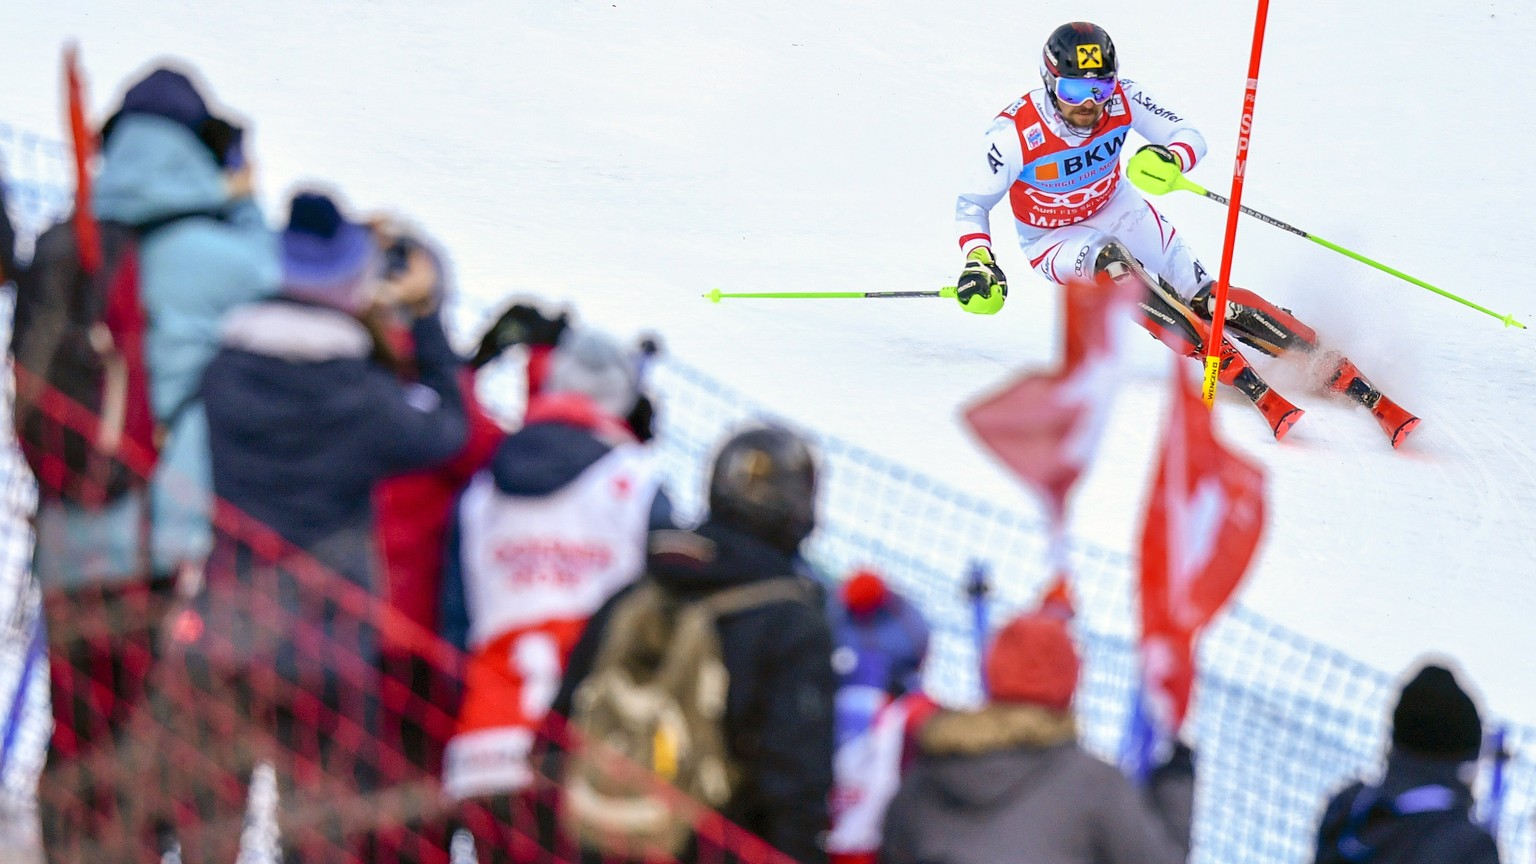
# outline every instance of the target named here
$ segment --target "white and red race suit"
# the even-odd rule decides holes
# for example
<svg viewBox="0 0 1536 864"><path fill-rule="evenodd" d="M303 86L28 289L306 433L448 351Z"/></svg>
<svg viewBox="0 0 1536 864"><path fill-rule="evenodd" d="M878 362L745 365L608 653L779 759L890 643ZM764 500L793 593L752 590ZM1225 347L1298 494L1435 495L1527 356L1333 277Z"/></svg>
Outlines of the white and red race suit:
<svg viewBox="0 0 1536 864"><path fill-rule="evenodd" d="M1187 173L1206 154L1206 144L1200 133L1136 82L1121 78L1097 125L1086 131L1068 124L1044 89L1034 90L1002 110L988 130L971 177L956 201L956 224L963 255L992 243L989 211L1006 196L1010 202L1020 245L1036 272L1059 285L1074 277L1092 278L1095 252L1109 236L1120 240L1151 274L1164 278L1187 297L1209 276L1172 225L1122 177L1121 160L1130 131L1173 152Z"/></svg>
<svg viewBox="0 0 1536 864"><path fill-rule="evenodd" d="M466 602L471 611L466 689L456 732L444 752L444 787L454 798L512 791L525 787L530 779L527 759L534 736L558 690L567 659L590 616L611 596L640 576L644 566L649 517L660 481L646 448L635 442L617 446L556 492L544 497L516 497L500 493L488 471L476 476L460 503L460 547Z"/></svg>

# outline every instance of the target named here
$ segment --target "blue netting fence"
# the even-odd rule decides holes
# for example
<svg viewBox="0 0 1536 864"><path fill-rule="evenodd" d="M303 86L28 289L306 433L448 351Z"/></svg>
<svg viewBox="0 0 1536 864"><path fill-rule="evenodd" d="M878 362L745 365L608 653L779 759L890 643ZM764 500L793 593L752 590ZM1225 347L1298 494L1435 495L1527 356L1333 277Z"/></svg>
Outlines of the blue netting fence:
<svg viewBox="0 0 1536 864"><path fill-rule="evenodd" d="M1313 831L1324 798L1350 776L1378 771L1394 689L1393 677L1239 606L1230 610L1208 631L1201 645L1201 675L1190 735L1199 752L1195 860L1203 862L1301 862L1311 860ZM927 686L942 700L961 704L976 700L979 691L972 608L966 589L970 561L984 559L995 573L989 608L994 625L1035 600L1047 579L1045 527L1033 518L1001 508L839 438L810 432L820 446L824 470L822 527L811 546L814 563L828 574L839 575L860 564L875 564L926 612L936 634L926 672ZM1112 760L1119 747L1137 677L1134 643L1134 558L1076 536L1070 552L1080 609L1077 632L1084 649L1085 671L1077 702L1086 746ZM655 365L653 382L665 406L659 446L671 494L685 515L701 512L705 470L714 447L729 430L754 418L796 423L678 358ZM36 614L36 595L25 579L30 482L6 425L0 441L0 699L2 712L16 690ZM0 169L12 193L12 216L24 231L34 231L68 209L69 181L60 144L0 123ZM1536 801L1536 728L1513 726L1509 731L1508 789L1500 837L1506 860L1532 859L1532 816ZM516 406L521 383L511 370L490 368L480 386L491 406Z"/></svg>

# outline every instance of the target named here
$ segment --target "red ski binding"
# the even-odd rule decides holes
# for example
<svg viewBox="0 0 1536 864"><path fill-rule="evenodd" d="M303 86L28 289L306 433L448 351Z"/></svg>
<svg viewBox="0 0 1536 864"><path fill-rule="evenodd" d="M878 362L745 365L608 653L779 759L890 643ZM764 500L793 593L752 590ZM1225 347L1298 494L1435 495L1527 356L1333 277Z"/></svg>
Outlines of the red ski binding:
<svg viewBox="0 0 1536 864"><path fill-rule="evenodd" d="M1420 418L1411 414L1383 395L1370 410L1373 415L1389 438L1394 449L1398 448L1420 422Z"/></svg>
<svg viewBox="0 0 1536 864"><path fill-rule="evenodd" d="M1267 389L1253 404L1258 408L1271 427L1276 440L1282 439L1305 412L1291 403L1273 389Z"/></svg>

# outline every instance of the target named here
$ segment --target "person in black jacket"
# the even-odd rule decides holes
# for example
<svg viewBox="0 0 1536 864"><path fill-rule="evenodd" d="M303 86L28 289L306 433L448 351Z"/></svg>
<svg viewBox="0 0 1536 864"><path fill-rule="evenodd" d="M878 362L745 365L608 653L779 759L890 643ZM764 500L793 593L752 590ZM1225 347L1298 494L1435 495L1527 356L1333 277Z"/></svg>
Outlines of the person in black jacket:
<svg viewBox="0 0 1536 864"><path fill-rule="evenodd" d="M776 601L718 619L723 661L729 676L724 723L727 749L747 774L721 812L801 864L819 864L827 859L821 840L829 824L828 799L833 779L834 704L836 681L831 662L833 642L820 590L806 582L808 602ZM783 428L751 428L726 441L715 460L709 491L710 514L694 532L663 532L653 535L646 576L679 601L699 600L730 588L796 575L798 548L815 527L816 474L812 452L804 439ZM572 653L552 712L569 717L578 687L593 669L613 610L632 592L626 591L612 599L594 615Z"/></svg>
<svg viewBox="0 0 1536 864"><path fill-rule="evenodd" d="M1423 666L1403 688L1392 719L1392 741L1383 778L1377 783L1354 782L1330 800L1319 826L1316 864L1369 861L1373 864L1496 864L1500 859L1495 839L1469 817L1473 803L1470 782L1482 744L1482 726L1477 706L1449 669L1433 664Z"/></svg>
<svg viewBox="0 0 1536 864"><path fill-rule="evenodd" d="M461 361L448 344L439 317L444 266L422 241L394 238L345 217L328 195L298 193L281 240L284 285L278 298L237 308L225 318L220 349L203 374L201 391L209 426L214 492L239 513L221 510L203 588L173 629L157 710L173 736L208 754L208 760L172 759L168 797L182 806L175 810L181 861L234 861L234 833L225 824L245 810L242 795L212 795L235 778L238 790L258 760L270 762L283 789L277 819L289 852L302 860L349 860L368 825L367 816L329 811L341 802L326 785L369 790L397 779L370 739L379 735L380 689L377 679L377 612L384 598L374 543L371 491L381 478L446 461L464 445L466 424L459 380ZM380 304L409 319L416 352L417 381L405 383L382 361L380 340L364 321ZM324 830L301 832L292 822L319 818Z"/></svg>

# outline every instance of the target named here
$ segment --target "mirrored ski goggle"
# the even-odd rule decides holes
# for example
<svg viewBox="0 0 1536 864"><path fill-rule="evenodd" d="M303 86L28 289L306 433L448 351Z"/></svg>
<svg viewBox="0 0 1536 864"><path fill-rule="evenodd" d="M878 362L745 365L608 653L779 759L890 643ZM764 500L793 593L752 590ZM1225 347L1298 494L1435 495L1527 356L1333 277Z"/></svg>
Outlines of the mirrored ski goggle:
<svg viewBox="0 0 1536 864"><path fill-rule="evenodd" d="M1076 78L1058 77L1055 82L1055 95L1063 103L1071 105L1080 105L1090 101L1097 103L1104 103L1110 100L1114 92L1117 82L1116 78Z"/></svg>

